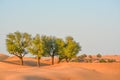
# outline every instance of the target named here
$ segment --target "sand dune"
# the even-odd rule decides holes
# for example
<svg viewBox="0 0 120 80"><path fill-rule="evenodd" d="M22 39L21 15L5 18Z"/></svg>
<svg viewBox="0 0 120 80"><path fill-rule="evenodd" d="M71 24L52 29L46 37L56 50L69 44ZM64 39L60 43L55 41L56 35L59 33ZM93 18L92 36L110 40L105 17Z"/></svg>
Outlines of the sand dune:
<svg viewBox="0 0 120 80"><path fill-rule="evenodd" d="M9 56L2 54L0 54L0 61L2 61L8 58Z"/></svg>
<svg viewBox="0 0 120 80"><path fill-rule="evenodd" d="M32 58L24 58L24 64L26 65L22 66L18 65L19 64L19 60L18 58L14 56L15 57L10 57L5 60L1 62L0 63L0 80L120 80L120 63L77 63L73 62L67 63L66 62L58 64L52 65L50 65L50 60L48 57L47 59L43 58L41 62L42 62L42 66L40 68L36 66L36 59Z"/></svg>
<svg viewBox="0 0 120 80"><path fill-rule="evenodd" d="M103 58L110 59L115 59L115 60L120 62L120 55L107 55L103 56Z"/></svg>

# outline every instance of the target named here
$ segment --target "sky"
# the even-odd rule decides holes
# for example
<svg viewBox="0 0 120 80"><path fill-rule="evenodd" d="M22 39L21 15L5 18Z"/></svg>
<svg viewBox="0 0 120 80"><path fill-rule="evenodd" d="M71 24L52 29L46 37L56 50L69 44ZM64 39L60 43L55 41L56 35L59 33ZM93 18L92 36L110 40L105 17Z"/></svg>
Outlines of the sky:
<svg viewBox="0 0 120 80"><path fill-rule="evenodd" d="M82 53L88 54L92 54L94 55L100 53L105 55L108 54L116 54L120 55L120 0L0 0L0 53L3 53L8 54L6 47L5 41L6 37L7 34L12 33L16 31L25 32L27 32L33 35L37 34L43 35L54 36L59 37L64 39L67 36L72 36L76 42L77 40L82 47L82 52L81 50L79 54L84 54Z"/></svg>

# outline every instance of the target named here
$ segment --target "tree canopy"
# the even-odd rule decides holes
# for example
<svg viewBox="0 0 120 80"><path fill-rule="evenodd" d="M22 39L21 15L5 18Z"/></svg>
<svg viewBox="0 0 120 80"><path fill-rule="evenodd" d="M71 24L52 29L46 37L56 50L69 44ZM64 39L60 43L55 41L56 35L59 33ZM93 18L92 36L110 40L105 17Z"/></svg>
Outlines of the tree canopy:
<svg viewBox="0 0 120 80"><path fill-rule="evenodd" d="M13 33L11 33L7 35L6 43L7 47L7 51L11 54L15 55L16 56L21 59L21 63L23 66L23 57L29 52L34 55L36 55L38 61L37 62L38 66L40 66L40 60L42 56L50 56L52 60L52 64L54 64L54 56L58 56L59 58L59 62L63 59L64 59L68 62L74 57L78 54L81 49L81 47L78 42L75 41L73 37L69 36L68 35L64 41L62 38L58 38L53 36L47 36L45 35L41 36L38 34L37 33L35 37L31 37L31 35L27 33L15 32Z"/></svg>
<svg viewBox="0 0 120 80"><path fill-rule="evenodd" d="M38 60L38 66L40 66L40 60L41 58L44 54L44 46L43 48L44 45L42 40L40 36L39 35L38 33L31 41L30 45L28 49L28 51L34 55L36 55L36 56Z"/></svg>
<svg viewBox="0 0 120 80"><path fill-rule="evenodd" d="M31 39L31 35L27 33L13 32L15 33L11 33L7 35L6 44L7 50L9 53L14 55L18 57L18 59L19 57L21 61L21 65L23 65L23 57L28 53L27 48L29 46Z"/></svg>
<svg viewBox="0 0 120 80"><path fill-rule="evenodd" d="M75 42L73 38L74 37L69 36L67 37L66 38L65 46L63 50L64 50L64 55L67 62L69 62L72 58L76 56L81 49L81 46L80 48L79 43Z"/></svg>

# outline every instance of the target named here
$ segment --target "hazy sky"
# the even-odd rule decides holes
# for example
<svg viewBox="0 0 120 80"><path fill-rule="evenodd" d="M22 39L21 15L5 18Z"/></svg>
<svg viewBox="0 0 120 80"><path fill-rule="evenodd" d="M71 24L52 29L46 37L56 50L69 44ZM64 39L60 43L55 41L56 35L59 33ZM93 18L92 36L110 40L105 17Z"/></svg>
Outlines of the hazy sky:
<svg viewBox="0 0 120 80"><path fill-rule="evenodd" d="M70 35L74 37L75 40L79 42L82 47L82 51L79 53L95 54L99 53L104 54L120 54L120 0L0 0L0 53L9 53L6 51L5 42L6 34L17 31L23 32L27 32L34 35L37 33L55 36L63 38Z"/></svg>

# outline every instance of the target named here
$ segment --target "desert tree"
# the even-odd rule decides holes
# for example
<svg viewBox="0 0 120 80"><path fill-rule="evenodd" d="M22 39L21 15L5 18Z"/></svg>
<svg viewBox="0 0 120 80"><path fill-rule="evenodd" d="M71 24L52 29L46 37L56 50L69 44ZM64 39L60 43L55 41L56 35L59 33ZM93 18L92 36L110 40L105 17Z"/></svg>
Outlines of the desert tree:
<svg viewBox="0 0 120 80"><path fill-rule="evenodd" d="M37 57L37 64L40 68L40 60L41 58L44 54L44 45L42 40L40 36L38 35L40 34L36 34L36 36L31 40L30 45L28 49L28 51Z"/></svg>
<svg viewBox="0 0 120 80"><path fill-rule="evenodd" d="M63 53L67 62L69 62L72 58L76 56L81 49L81 46L78 44L80 43L78 43L75 41L74 41L73 37L69 36L65 38L67 39L66 40L64 48L64 53Z"/></svg>
<svg viewBox="0 0 120 80"><path fill-rule="evenodd" d="M93 61L92 57L93 59L92 55L87 56L91 59L87 59L89 60L87 61L92 63Z"/></svg>
<svg viewBox="0 0 120 80"><path fill-rule="evenodd" d="M91 59L92 59L92 55L87 56Z"/></svg>
<svg viewBox="0 0 120 80"><path fill-rule="evenodd" d="M62 40L64 39L58 38L55 40L55 42L57 45L56 49L57 47L57 53L59 57L59 59L58 63L60 63L62 60L63 59L65 58L64 52L65 42Z"/></svg>
<svg viewBox="0 0 120 80"><path fill-rule="evenodd" d="M101 58L102 56L100 53L96 55L98 58Z"/></svg>
<svg viewBox="0 0 120 80"><path fill-rule="evenodd" d="M85 54L83 54L77 57L82 60L83 60L88 56Z"/></svg>
<svg viewBox="0 0 120 80"><path fill-rule="evenodd" d="M88 56L86 54L82 54L78 56L78 60L81 62L85 62L85 58Z"/></svg>
<svg viewBox="0 0 120 80"><path fill-rule="evenodd" d="M86 54L82 54L81 56L83 59L87 57L87 55Z"/></svg>
<svg viewBox="0 0 120 80"><path fill-rule="evenodd" d="M18 57L20 60L21 65L23 65L23 57L28 53L27 48L29 46L31 38L31 35L27 33L23 33L16 31L18 32L10 33L7 35L6 44L7 50L9 53L14 55Z"/></svg>
<svg viewBox="0 0 120 80"><path fill-rule="evenodd" d="M57 46L55 42L55 39L57 38L50 36L44 36L46 35L42 36L42 40L44 44L44 50L46 55L47 53L49 57L50 56L52 60L52 65L54 65L54 56L57 55Z"/></svg>

